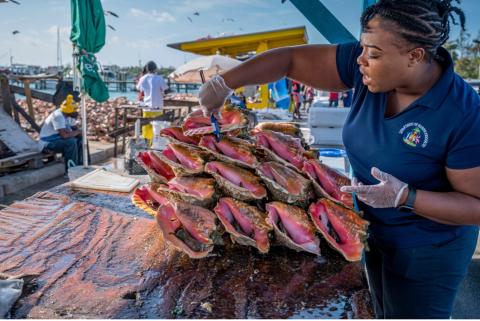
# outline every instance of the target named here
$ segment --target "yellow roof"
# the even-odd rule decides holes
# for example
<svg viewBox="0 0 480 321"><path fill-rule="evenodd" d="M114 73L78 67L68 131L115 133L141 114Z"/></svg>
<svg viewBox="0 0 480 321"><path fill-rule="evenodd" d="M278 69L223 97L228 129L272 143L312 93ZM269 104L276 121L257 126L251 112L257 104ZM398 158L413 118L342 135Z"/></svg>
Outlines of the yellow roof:
<svg viewBox="0 0 480 321"><path fill-rule="evenodd" d="M280 47L295 45L299 45L308 43L308 38L305 26L289 28L253 33L205 39L201 39L194 41L183 42L179 43L167 44L167 46L176 49L202 55L209 55L218 53L224 55L228 55L234 57L257 51L260 45L265 45L269 49Z"/></svg>

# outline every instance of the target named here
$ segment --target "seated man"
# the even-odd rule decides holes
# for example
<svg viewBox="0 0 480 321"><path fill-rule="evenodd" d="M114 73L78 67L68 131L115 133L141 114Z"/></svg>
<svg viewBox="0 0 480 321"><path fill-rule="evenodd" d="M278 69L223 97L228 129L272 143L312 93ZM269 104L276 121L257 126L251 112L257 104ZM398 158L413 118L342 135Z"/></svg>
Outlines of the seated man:
<svg viewBox="0 0 480 321"><path fill-rule="evenodd" d="M47 117L40 131L40 143L43 147L42 150L47 151L61 152L63 155L65 163L65 175L68 174L68 168L70 167L79 165L82 161L82 143L81 130L79 130L74 126L75 120L78 115L72 95L68 95L66 99L62 104L59 109L57 109Z"/></svg>

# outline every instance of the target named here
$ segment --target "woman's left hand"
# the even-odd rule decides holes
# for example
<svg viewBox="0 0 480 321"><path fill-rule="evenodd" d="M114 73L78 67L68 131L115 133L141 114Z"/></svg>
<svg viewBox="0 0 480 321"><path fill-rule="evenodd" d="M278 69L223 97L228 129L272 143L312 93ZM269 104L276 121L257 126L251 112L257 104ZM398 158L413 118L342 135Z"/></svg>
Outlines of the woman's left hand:
<svg viewBox="0 0 480 321"><path fill-rule="evenodd" d="M355 193L359 200L372 207L377 208L384 208L397 207L405 198L408 186L407 184L387 173L380 171L377 167L372 167L371 173L373 177L380 181L380 183L373 185L365 185L353 178L351 186L345 186L341 187L341 192L351 193Z"/></svg>

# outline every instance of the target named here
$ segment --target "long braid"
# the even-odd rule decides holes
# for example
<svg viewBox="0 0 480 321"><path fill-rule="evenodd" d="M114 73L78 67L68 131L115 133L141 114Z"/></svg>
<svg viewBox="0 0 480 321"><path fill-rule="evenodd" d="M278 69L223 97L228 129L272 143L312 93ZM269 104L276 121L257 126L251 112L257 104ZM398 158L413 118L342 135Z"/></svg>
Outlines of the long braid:
<svg viewBox="0 0 480 321"><path fill-rule="evenodd" d="M379 2L367 8L362 15L361 20L362 29L365 31L370 20L377 15L396 24L399 28L395 30L399 35L409 42L424 48L431 57L438 58L437 51L448 39L450 30L450 18L454 24L457 24L454 14L459 15L461 28L465 31L465 16L462 10L456 6L452 6L452 0L380 0ZM460 3L460 0L454 0L455 2Z"/></svg>

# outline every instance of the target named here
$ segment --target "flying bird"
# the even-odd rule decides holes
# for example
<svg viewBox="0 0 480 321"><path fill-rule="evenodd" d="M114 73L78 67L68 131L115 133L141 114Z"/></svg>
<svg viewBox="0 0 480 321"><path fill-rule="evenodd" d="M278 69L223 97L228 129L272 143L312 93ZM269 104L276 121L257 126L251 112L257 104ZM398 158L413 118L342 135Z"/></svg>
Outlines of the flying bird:
<svg viewBox="0 0 480 321"><path fill-rule="evenodd" d="M9 2L16 3L14 4L20 5L20 2L15 0L2 0L1 2L0 0L0 4L2 2Z"/></svg>
<svg viewBox="0 0 480 321"><path fill-rule="evenodd" d="M15 30L11 32L13 33L11 34L15 35L21 32L17 30Z"/></svg>
<svg viewBox="0 0 480 321"><path fill-rule="evenodd" d="M107 26L114 31L116 31L116 29L112 26L108 24Z"/></svg>
<svg viewBox="0 0 480 321"><path fill-rule="evenodd" d="M107 15L111 15L117 18L119 18L118 14L116 14L116 13L112 11L106 10L105 13Z"/></svg>
<svg viewBox="0 0 480 321"><path fill-rule="evenodd" d="M286 2L286 0L281 0L281 2L282 4Z"/></svg>
<svg viewBox="0 0 480 321"><path fill-rule="evenodd" d="M199 12L194 12L193 15L198 16L200 15Z"/></svg>
<svg viewBox="0 0 480 321"><path fill-rule="evenodd" d="M191 18L189 17L186 18L192 23L193 22Z"/></svg>

